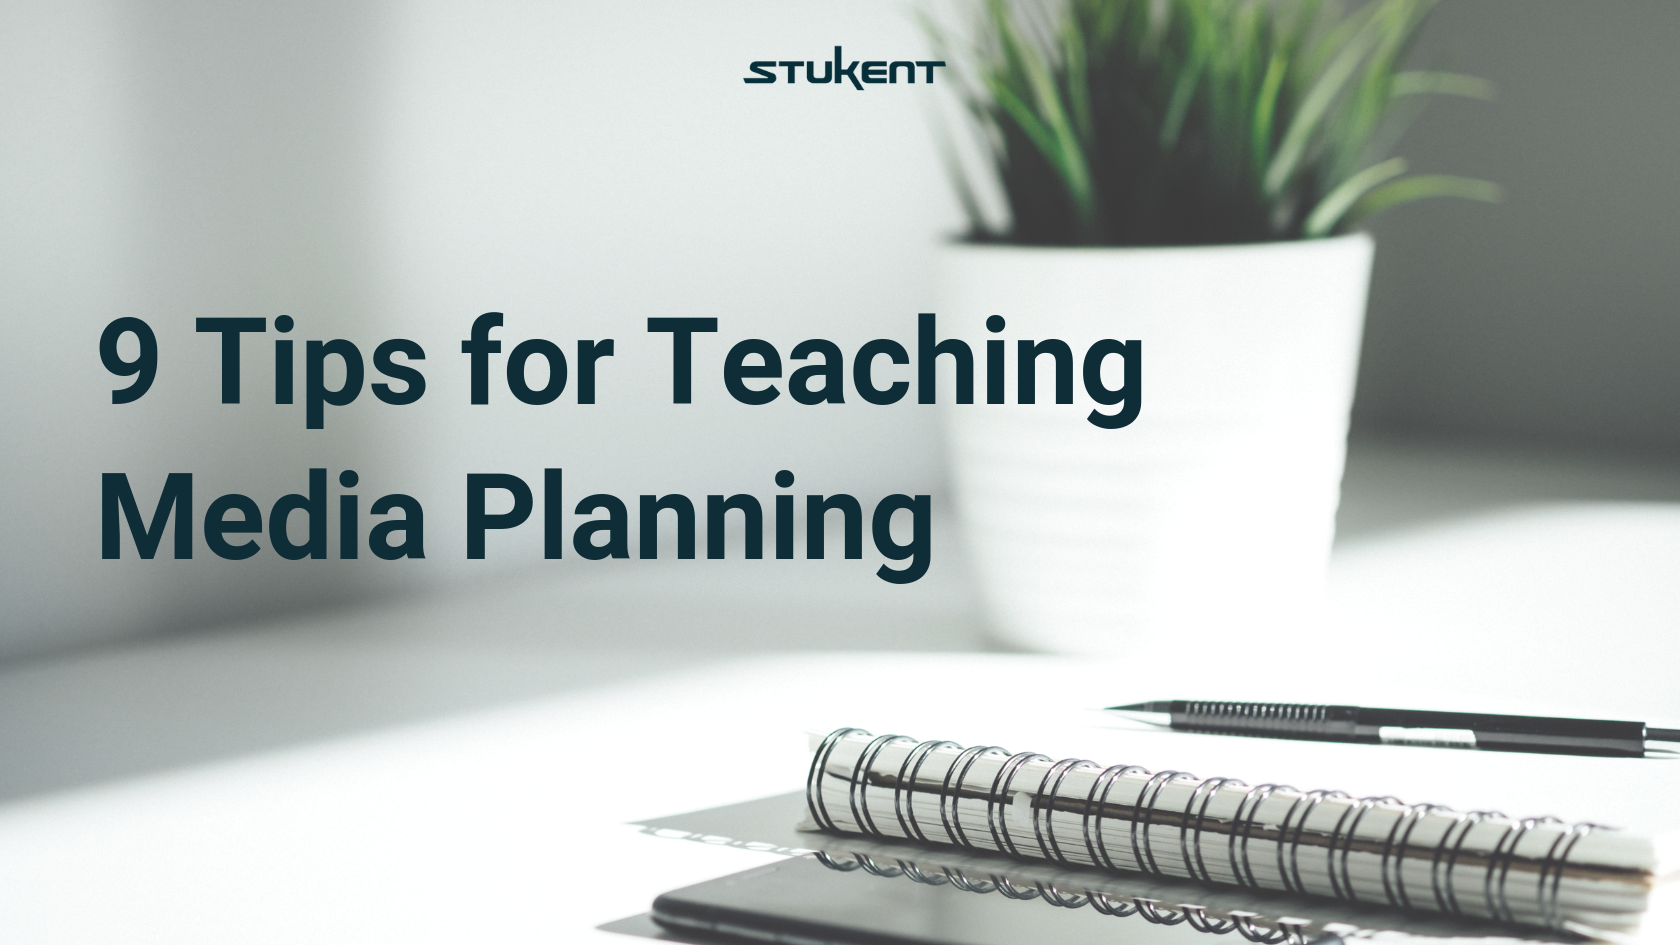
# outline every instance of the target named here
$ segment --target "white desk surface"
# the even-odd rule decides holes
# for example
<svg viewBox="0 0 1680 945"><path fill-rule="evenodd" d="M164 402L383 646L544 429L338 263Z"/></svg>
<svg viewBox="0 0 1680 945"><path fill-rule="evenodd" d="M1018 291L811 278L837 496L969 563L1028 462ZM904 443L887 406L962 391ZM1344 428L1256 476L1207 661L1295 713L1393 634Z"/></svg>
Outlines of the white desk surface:
<svg viewBox="0 0 1680 945"><path fill-rule="evenodd" d="M35 943L456 942L631 941L593 927L645 910L655 892L753 865L771 855L642 836L623 823L797 789L807 760L801 731L849 723L931 737L971 737L943 726L968 679L990 696L968 719L976 729L1022 705L1090 705L1113 699L1185 696L1272 697L1279 671L1234 659L1151 661L1146 691L1116 687L1137 672L1134 665L987 653L818 653L729 657L661 646L590 651L523 638L437 635L404 640L377 631L377 612L249 632L163 641L0 669L0 797L0 940ZM1355 455L1332 589L1332 618L1318 633L1323 659L1292 658L1296 700L1442 704L1679 720L1679 598L1669 590L1680 565L1680 480L1665 469L1460 459L1378 450ZM948 613L885 617L862 633L861 644L951 648L981 643L958 587ZM722 765L685 737L691 731L733 731L753 747L732 783L715 777ZM1385 670L1361 681L1344 672L1350 658Z"/></svg>
<svg viewBox="0 0 1680 945"><path fill-rule="evenodd" d="M558 698L13 803L0 812L0 940L34 943L399 943L629 941L595 926L644 911L657 892L766 862L775 855L641 835L624 823L799 789L808 759L803 732L854 722L875 729L970 740L1011 729L1011 716L1059 704L1077 712L1079 694L1109 692L1130 699L1142 690L1122 682L1135 667L1044 657L980 654L807 654L704 666ZM1153 691L1179 692L1208 670L1162 667L1144 683ZM1265 692L1265 684L1237 672L1213 670L1214 682L1238 699ZM741 750L725 758L694 733L729 733ZM1327 697L1345 699L1360 691L1399 694L1351 681L1324 689ZM969 710L953 711L953 702L974 689L997 694Z"/></svg>

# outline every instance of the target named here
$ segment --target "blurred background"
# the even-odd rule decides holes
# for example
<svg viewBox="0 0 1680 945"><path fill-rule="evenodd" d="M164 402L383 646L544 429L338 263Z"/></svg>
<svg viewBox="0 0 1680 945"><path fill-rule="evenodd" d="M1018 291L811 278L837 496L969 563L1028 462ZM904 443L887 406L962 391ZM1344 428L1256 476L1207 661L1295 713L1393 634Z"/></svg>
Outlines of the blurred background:
<svg viewBox="0 0 1680 945"><path fill-rule="evenodd" d="M565 467L568 493L769 493L776 469L796 472L795 492L940 493L945 488L937 418L932 408L741 406L702 370L692 406L668 403L669 338L641 330L648 316L718 317L720 334L696 337L696 365L715 364L733 340L830 338L849 351L871 337L913 338L915 312L932 310L932 247L960 224L929 130L932 88L743 85L746 62L768 58L923 58L926 45L905 3L147 2L0 3L0 437L0 797L17 796L618 679L736 652L777 649L986 649L990 644L951 520L936 521L934 566L921 582L897 588L872 577L880 561L544 562L537 525L493 537L487 560L464 559L464 474L510 471L536 484L545 466ZM1669 99L1680 78L1680 6L1655 0L1447 0L1426 29L1419 56L1494 81L1496 102L1436 102L1400 146L1414 167L1500 181L1504 204L1437 201L1396 210L1374 224L1378 248L1333 579L1330 626L1360 659L1406 649L1452 667L1521 648L1535 684L1565 686L1581 672L1631 679L1672 664L1679 605L1666 590L1680 558L1680 267L1675 266L1680 130ZM426 504L425 561L221 559L99 559L99 473L127 471L146 510L167 472L193 471L199 507L226 491L272 500L303 489L308 467L358 470L363 498L405 491ZM305 432L301 407L266 404L268 336L246 336L245 404L219 404L219 344L192 329L199 316L294 317L296 340L413 338L425 347L426 398L407 408L362 398ZM499 338L615 339L595 404L469 406L460 342L477 313L506 312ZM145 318L159 335L160 376L146 398L116 407L96 353L100 330L119 315ZM1479 685L1472 671L1447 669L1442 685Z"/></svg>

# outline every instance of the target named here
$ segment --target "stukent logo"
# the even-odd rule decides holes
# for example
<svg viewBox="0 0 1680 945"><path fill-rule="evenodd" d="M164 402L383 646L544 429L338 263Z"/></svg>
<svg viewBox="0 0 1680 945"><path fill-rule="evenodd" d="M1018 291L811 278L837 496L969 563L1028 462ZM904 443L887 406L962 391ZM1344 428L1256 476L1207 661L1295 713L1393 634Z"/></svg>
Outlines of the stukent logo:
<svg viewBox="0 0 1680 945"><path fill-rule="evenodd" d="M742 78L746 84L773 84L779 80L775 70L785 70L786 84L796 84L801 68L807 84L830 84L849 80L854 89L863 90L865 84L897 84L902 74L910 85L917 81L917 69L923 70L926 84L934 83L934 70L947 64L943 61L852 61L846 66L841 46L835 46L833 59L823 61L821 75L817 73L815 62L803 60L765 60L752 62L749 67L754 76Z"/></svg>

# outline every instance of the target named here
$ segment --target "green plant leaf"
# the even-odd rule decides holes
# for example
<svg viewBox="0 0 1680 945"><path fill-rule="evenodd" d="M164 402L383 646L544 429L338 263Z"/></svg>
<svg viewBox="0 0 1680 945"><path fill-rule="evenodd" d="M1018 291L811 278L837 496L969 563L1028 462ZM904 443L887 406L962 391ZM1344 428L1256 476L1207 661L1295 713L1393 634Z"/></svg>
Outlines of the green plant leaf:
<svg viewBox="0 0 1680 945"><path fill-rule="evenodd" d="M1208 51L1204 43L1193 42L1184 62L1173 82L1173 88L1160 129L1159 138L1162 148L1168 152L1177 149L1184 121L1187 116L1208 58ZM1203 17L1212 15L1207 8L1193 8L1192 16Z"/></svg>
<svg viewBox="0 0 1680 945"><path fill-rule="evenodd" d="M943 150L948 172L974 231L1024 243L1119 245L1246 242L1327 235L1397 202L1439 195L1490 199L1492 184L1440 175L1409 177L1389 151L1406 122L1432 94L1484 98L1492 87L1473 76L1404 67L1415 37L1434 0L1125 0L959 0L973 5L976 29L957 51L931 23L926 29L953 64L951 85L978 129L1010 214L1006 228L992 231L979 219L973 179Z"/></svg>
<svg viewBox="0 0 1680 945"><path fill-rule="evenodd" d="M1281 53L1274 53L1270 59L1253 110L1253 119L1251 137L1251 152L1255 158L1254 171L1257 175L1263 174L1271 153L1274 129L1273 122L1288 65L1287 60Z"/></svg>
<svg viewBox="0 0 1680 945"><path fill-rule="evenodd" d="M990 18L1005 55L1007 69L1005 75L993 75L988 84L999 105L1039 149L1042 154L1058 172L1085 236L1092 227L1095 211L1085 152L1074 129L1046 56L1022 37L1008 9L997 0L990 5Z"/></svg>
<svg viewBox="0 0 1680 945"><path fill-rule="evenodd" d="M1299 168L1311 136L1359 65L1379 41L1381 20L1374 16L1367 16L1366 20L1334 57L1309 90L1289 124L1283 139L1267 170L1263 183L1265 193L1269 196L1278 196ZM1376 9L1376 4L1361 8L1366 11Z"/></svg>
<svg viewBox="0 0 1680 945"><path fill-rule="evenodd" d="M1373 190L1351 208L1346 217L1348 224L1356 223L1376 213L1397 205L1429 197L1455 197L1493 203L1503 200L1503 189L1497 184L1484 180L1453 175L1438 175L1416 175L1392 181Z"/></svg>
<svg viewBox="0 0 1680 945"><path fill-rule="evenodd" d="M1351 176L1327 194L1306 218L1303 234L1310 238L1322 237L1330 233L1354 204L1363 196L1377 186L1404 173L1407 165L1403 158L1396 157L1369 167Z"/></svg>
<svg viewBox="0 0 1680 945"><path fill-rule="evenodd" d="M1392 74L1390 95L1397 96L1424 94L1443 94L1489 101L1494 98L1495 90L1492 83L1479 77L1456 73L1437 71L1402 71Z"/></svg>

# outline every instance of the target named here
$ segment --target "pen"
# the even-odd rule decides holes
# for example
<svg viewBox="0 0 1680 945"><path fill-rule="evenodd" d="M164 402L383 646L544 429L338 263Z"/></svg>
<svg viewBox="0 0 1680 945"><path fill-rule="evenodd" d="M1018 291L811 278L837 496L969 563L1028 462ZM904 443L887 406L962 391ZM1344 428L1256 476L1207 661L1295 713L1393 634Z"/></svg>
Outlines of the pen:
<svg viewBox="0 0 1680 945"><path fill-rule="evenodd" d="M1372 708L1341 705L1281 704L1174 700L1143 702L1104 710L1137 721L1184 731L1281 738L1616 757L1644 757L1649 750L1670 754L1675 749L1655 746L1651 742L1680 743L1680 729L1653 728L1639 722Z"/></svg>

